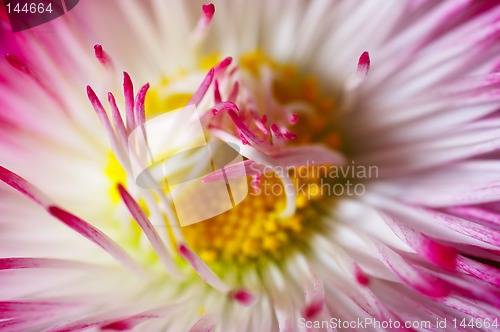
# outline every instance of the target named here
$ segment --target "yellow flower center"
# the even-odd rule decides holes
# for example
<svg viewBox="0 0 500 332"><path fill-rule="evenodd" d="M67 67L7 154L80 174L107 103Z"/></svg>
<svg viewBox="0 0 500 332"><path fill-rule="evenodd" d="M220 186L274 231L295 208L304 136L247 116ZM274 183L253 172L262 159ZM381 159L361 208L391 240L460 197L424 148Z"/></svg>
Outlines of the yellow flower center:
<svg viewBox="0 0 500 332"><path fill-rule="evenodd" d="M269 259L280 260L295 250L305 249L310 234L320 231L321 226L320 219L311 207L314 201L322 197L321 175L304 167L288 171L297 193L296 200L297 211L293 216L284 218L279 216L285 205L286 197L282 181L276 175L269 173L262 175L257 189L253 184L254 179L248 176L249 194L241 203L229 211L204 221L180 228L184 237L193 250L211 265L226 264L262 263ZM287 144L305 144L321 141L336 149L340 147L339 135L330 127L326 127L327 119L320 114L331 114L335 107L335 100L323 97L317 81L312 77L304 77L292 65L280 65L261 52L254 52L243 56L238 61L239 69L257 80L261 77L263 68L270 70L273 75L271 95L278 104L286 105L295 101L316 112L313 117L298 109L298 124L291 123L288 128L298 136L295 140L290 140ZM178 79L186 79L187 74L182 72L175 77L158 82L148 93L146 101L146 116L150 118L159 114L185 106L191 97L191 93L173 93L171 88ZM206 70L218 62L220 56L210 55L201 64L199 69ZM109 170L117 165L108 165L107 173L114 174ZM115 176L111 176L112 182L119 181Z"/></svg>
<svg viewBox="0 0 500 332"><path fill-rule="evenodd" d="M305 245L303 241L307 239L309 233L318 226L314 219L308 219L305 212L311 201L319 198L321 194L317 179L297 179L293 182L296 188L301 186L305 189L297 197L297 212L293 217L281 218L279 212L283 209L285 202L284 188L281 182L276 176L268 174L262 181L257 191L251 189L245 200L234 208L222 214L199 223L182 228L185 238L190 245L206 262L234 262L238 263L255 262L261 262L269 257L279 259L293 250Z"/></svg>

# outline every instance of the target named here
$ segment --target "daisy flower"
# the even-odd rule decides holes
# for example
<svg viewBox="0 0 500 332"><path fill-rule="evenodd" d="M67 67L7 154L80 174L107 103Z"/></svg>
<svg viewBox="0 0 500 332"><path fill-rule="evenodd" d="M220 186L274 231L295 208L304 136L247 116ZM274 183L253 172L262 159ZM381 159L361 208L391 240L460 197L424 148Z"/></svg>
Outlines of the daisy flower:
<svg viewBox="0 0 500 332"><path fill-rule="evenodd" d="M136 330L141 331L194 331L477 330L497 330L499 322L500 194L500 7L498 2L485 0L289 1L221 1L214 4L177 0L117 1L83 1L61 18L28 30L12 34L5 12L1 20L0 128L1 132L0 202L0 331ZM194 179L195 186L177 186L187 179ZM191 116L174 117L180 109Z"/></svg>

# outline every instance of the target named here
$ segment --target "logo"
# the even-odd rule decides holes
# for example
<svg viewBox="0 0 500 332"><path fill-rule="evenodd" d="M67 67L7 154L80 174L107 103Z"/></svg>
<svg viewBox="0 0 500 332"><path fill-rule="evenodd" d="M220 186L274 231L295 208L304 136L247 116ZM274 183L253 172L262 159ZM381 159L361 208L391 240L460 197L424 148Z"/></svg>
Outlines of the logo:
<svg viewBox="0 0 500 332"><path fill-rule="evenodd" d="M3 0L4 5L9 19L12 31L17 32L32 28L48 22L64 14L72 9L78 4L79 0Z"/></svg>
<svg viewBox="0 0 500 332"><path fill-rule="evenodd" d="M149 120L131 132L128 139L128 146L133 175L138 186L151 189L158 187L170 195L181 226L187 226L211 218L231 209L243 201L248 194L248 187L243 159L239 153L238 146L222 142L207 142L198 113L194 104L189 106L162 114ZM209 181L202 181L207 174L217 175ZM228 177L228 172L240 175L236 177Z"/></svg>

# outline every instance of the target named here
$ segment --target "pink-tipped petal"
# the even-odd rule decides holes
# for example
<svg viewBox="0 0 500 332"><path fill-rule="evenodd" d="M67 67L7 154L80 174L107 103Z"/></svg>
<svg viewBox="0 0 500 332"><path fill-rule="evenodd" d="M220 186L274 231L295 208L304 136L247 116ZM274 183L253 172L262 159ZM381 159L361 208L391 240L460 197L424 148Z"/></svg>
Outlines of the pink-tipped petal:
<svg viewBox="0 0 500 332"><path fill-rule="evenodd" d="M451 291L450 284L443 280L421 270L414 266L405 259L386 246L379 243L377 245L377 251L380 258L384 264L406 284L417 291L427 296L437 298L447 296Z"/></svg>
<svg viewBox="0 0 500 332"><path fill-rule="evenodd" d="M419 252L430 261L435 264L449 270L455 270L456 266L457 250L450 246L444 245L437 242L424 235L422 235Z"/></svg>
<svg viewBox="0 0 500 332"><path fill-rule="evenodd" d="M0 331L26 331L35 328L35 327L45 323L48 319L46 314L39 314L36 316L32 315L28 318L24 316L25 317L19 317L3 320L0 321Z"/></svg>
<svg viewBox="0 0 500 332"><path fill-rule="evenodd" d="M66 302L43 301L43 300L36 301L30 300L20 300L18 301L0 301L0 320L7 319L15 317L24 316L28 313L42 312L48 315L51 314L55 314L63 309L78 306L76 303Z"/></svg>
<svg viewBox="0 0 500 332"><path fill-rule="evenodd" d="M232 57L225 57L220 63L214 67L215 71L215 74L218 76L224 73L227 68L229 67L232 62Z"/></svg>
<svg viewBox="0 0 500 332"><path fill-rule="evenodd" d="M238 95L239 89L239 83L237 82L235 82L234 86L233 84L233 89L232 89L228 98L227 99L232 102L236 102L236 99Z"/></svg>
<svg viewBox="0 0 500 332"><path fill-rule="evenodd" d="M34 68L20 58L12 54L6 54L5 58L9 64L15 69L19 71L27 76L31 79L43 90L61 106L62 110L66 112L66 109L58 94L52 89Z"/></svg>
<svg viewBox="0 0 500 332"><path fill-rule="evenodd" d="M356 73L351 78L347 83L346 88L349 90L353 90L359 88L360 85L364 82L368 75L370 68L370 60L369 53L367 52L363 52L359 58L358 61Z"/></svg>
<svg viewBox="0 0 500 332"><path fill-rule="evenodd" d="M481 283L475 283L474 286L476 287L470 287L470 280L455 277L448 277L437 272L432 271L431 274L437 277L442 277L447 279L447 287L451 293L455 294L464 298L474 301L480 301L491 305L495 307L500 307L500 291L488 285ZM447 300L446 299L440 298L439 301Z"/></svg>
<svg viewBox="0 0 500 332"><path fill-rule="evenodd" d="M102 331L103 330L124 331L128 331L132 329L138 325L151 319L156 319L162 316L157 315L145 314L140 314L129 317L128 317L105 324L101 326Z"/></svg>
<svg viewBox="0 0 500 332"><path fill-rule="evenodd" d="M131 132L136 127L135 123L134 106L134 90L132 81L128 73L124 71L123 75L124 77L123 82L123 86L125 99L126 119L126 123L128 131Z"/></svg>
<svg viewBox="0 0 500 332"><path fill-rule="evenodd" d="M42 81L41 77L35 71L35 70L24 61L20 58L12 54L6 54L5 58L10 65L15 69L25 74L32 79L42 87L45 89L46 87Z"/></svg>
<svg viewBox="0 0 500 332"><path fill-rule="evenodd" d="M91 87L87 85L87 92L88 98L92 105L102 125L106 131L106 133L112 145L113 150L117 150L118 146L118 142L113 127L112 127L106 112L101 102Z"/></svg>
<svg viewBox="0 0 500 332"><path fill-rule="evenodd" d="M290 131L285 128L284 127L281 131L281 132L283 136L284 137L289 140L293 140L297 139L297 135L294 133Z"/></svg>
<svg viewBox="0 0 500 332"><path fill-rule="evenodd" d="M49 332L65 332L89 330L102 330L107 331L111 330L120 331L127 331L135 328L140 324L150 320L173 315L179 311L179 306L172 303L144 311L133 308L121 308L106 312L83 316L85 318L75 319L54 326L46 331Z"/></svg>
<svg viewBox="0 0 500 332"><path fill-rule="evenodd" d="M80 262L69 260L46 258L15 257L17 258L0 258L0 270L28 269L46 268L61 269L87 268L91 268L92 266L88 264Z"/></svg>
<svg viewBox="0 0 500 332"><path fill-rule="evenodd" d="M363 52L359 58L358 63L357 71L359 76L364 79L367 76L370 69L370 58L369 53L365 51L366 52Z"/></svg>
<svg viewBox="0 0 500 332"><path fill-rule="evenodd" d="M357 263L354 263L354 275L358 283L363 286L367 286L370 282L370 279L364 272Z"/></svg>
<svg viewBox="0 0 500 332"><path fill-rule="evenodd" d="M250 176L259 175L266 170L265 166L256 162L252 160L245 160L245 161L232 164L223 168L224 169L219 169L203 177L202 180L203 183L208 183L212 182L223 181L226 179L231 179L238 178L246 176Z"/></svg>
<svg viewBox="0 0 500 332"><path fill-rule="evenodd" d="M214 80L214 100L215 104L220 104L222 102L222 98L220 92L218 80ZM215 113L214 115L216 115Z"/></svg>
<svg viewBox="0 0 500 332"><path fill-rule="evenodd" d="M202 12L205 19L206 20L209 22L213 17L215 13L215 8L214 4L210 3L206 4L203 4L202 7Z"/></svg>
<svg viewBox="0 0 500 332"><path fill-rule="evenodd" d="M51 206L46 210L53 216L61 221L75 231L100 247L131 271L142 274L144 273L143 268L139 265L116 243L105 234L85 221L70 213L56 206Z"/></svg>
<svg viewBox="0 0 500 332"><path fill-rule="evenodd" d="M215 70L212 68L208 73L201 84L188 103L188 105L198 105L204 97L214 78L214 74Z"/></svg>
<svg viewBox="0 0 500 332"><path fill-rule="evenodd" d="M265 124L265 123L267 119L265 115L261 118L260 118L258 113L253 109L249 109L250 114L254 121L254 123L259 130L265 135L267 135L270 133L269 132Z"/></svg>
<svg viewBox="0 0 500 332"><path fill-rule="evenodd" d="M179 275L179 272L167 250L164 243L154 228L150 221L136 202L124 187L120 184L118 184L118 190L125 204L134 218L145 234L167 271L174 275Z"/></svg>
<svg viewBox="0 0 500 332"><path fill-rule="evenodd" d="M457 259L457 270L475 278L482 280L492 285L497 288L500 288L500 270L497 268L491 266L463 256L459 256Z"/></svg>
<svg viewBox="0 0 500 332"><path fill-rule="evenodd" d="M415 230L400 223L393 218L387 216L383 216L384 219L397 235L418 253L430 262L448 270L454 270L456 266L457 251L452 247L442 244Z"/></svg>
<svg viewBox="0 0 500 332"><path fill-rule="evenodd" d="M279 128L276 124L272 124L270 127L271 132L273 139L273 143L280 146L284 145L285 141L285 139L281 132Z"/></svg>
<svg viewBox="0 0 500 332"><path fill-rule="evenodd" d="M236 126L241 132L244 136L244 137L250 144L259 146L260 147L266 148L270 147L269 144L260 139L246 124L238 115L234 110L230 109L228 112L233 122Z"/></svg>
<svg viewBox="0 0 500 332"><path fill-rule="evenodd" d="M212 109L212 113L215 117L215 115L219 115L221 112L226 111L232 110L236 112L239 112L239 107L238 109L237 105L232 102L228 101L224 102L222 102L215 105Z"/></svg>
<svg viewBox="0 0 500 332"><path fill-rule="evenodd" d="M456 206L458 207L453 207L446 209L449 212L465 219L472 220L477 220L482 223L496 227L500 226L500 212L497 212L484 208L469 206Z"/></svg>
<svg viewBox="0 0 500 332"><path fill-rule="evenodd" d="M113 124L116 129L119 139L122 145L123 146L127 146L128 142L127 139L128 141L127 131L122 117L120 113L114 96L112 93L108 93L108 101L111 107L112 117Z"/></svg>
<svg viewBox="0 0 500 332"><path fill-rule="evenodd" d="M99 61L101 64L107 67L111 65L111 60L109 56L103 49L102 45L98 44L97 44L95 45L94 46L94 52L95 56Z"/></svg>
<svg viewBox="0 0 500 332"><path fill-rule="evenodd" d="M141 88L136 97L135 102L134 112L135 114L135 120L136 126L142 126L145 122L145 101L147 92L149 89L150 85L147 83Z"/></svg>
<svg viewBox="0 0 500 332"><path fill-rule="evenodd" d="M315 273L312 273L312 280L306 286L304 292L305 296L306 306L302 312L302 316L308 320L311 320L316 317L322 312L325 305L325 292L323 282L317 277Z"/></svg>
<svg viewBox="0 0 500 332"><path fill-rule="evenodd" d="M474 223L468 220L460 218L426 208L415 208L420 212L420 216L427 218L432 221L445 226L454 231L465 235L469 237L500 248L500 231L480 224Z"/></svg>
<svg viewBox="0 0 500 332"><path fill-rule="evenodd" d="M198 20L196 27L193 32L193 38L192 43L195 45L203 41L206 36L207 31L214 16L215 12L215 6L211 3L207 4L203 4L202 7L201 14Z"/></svg>
<svg viewBox="0 0 500 332"><path fill-rule="evenodd" d="M224 283L220 279L208 266L205 262L185 245L181 244L179 247L179 251L181 255L193 268L204 281L211 286L218 290L222 292L227 292L230 288Z"/></svg>
<svg viewBox="0 0 500 332"><path fill-rule="evenodd" d="M267 122L268 118L266 114L265 113L262 117L262 123L265 125Z"/></svg>
<svg viewBox="0 0 500 332"><path fill-rule="evenodd" d="M10 186L37 203L45 207L52 204L51 200L47 196L32 185L27 181L21 177L0 165L0 180Z"/></svg>
<svg viewBox="0 0 500 332"><path fill-rule="evenodd" d="M231 292L231 295L232 299L244 306L248 307L253 305L256 301L257 300L254 294L249 291L245 289L241 289Z"/></svg>
<svg viewBox="0 0 500 332"><path fill-rule="evenodd" d="M251 144L249 142L241 131L238 131L238 135L243 145L247 145Z"/></svg>
<svg viewBox="0 0 500 332"><path fill-rule="evenodd" d="M212 316L208 315L206 315L201 318L194 324L191 326L188 332L212 332L215 326L215 320Z"/></svg>
<svg viewBox="0 0 500 332"><path fill-rule="evenodd" d="M87 94L88 98L95 110L98 116L101 117L106 113L102 104L94 91L91 87L92 86L87 85Z"/></svg>

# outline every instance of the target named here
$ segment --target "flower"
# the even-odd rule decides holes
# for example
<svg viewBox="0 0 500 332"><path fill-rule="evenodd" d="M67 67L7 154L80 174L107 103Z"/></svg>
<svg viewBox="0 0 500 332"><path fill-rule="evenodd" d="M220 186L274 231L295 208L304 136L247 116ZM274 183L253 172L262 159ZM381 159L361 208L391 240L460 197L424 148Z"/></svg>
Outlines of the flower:
<svg viewBox="0 0 500 332"><path fill-rule="evenodd" d="M93 329L164 331L290 331L316 328L448 330L477 328L496 330L500 304L498 263L500 239L498 179L500 88L500 8L495 1L321 1L225 2L195 5L181 1L131 1L83 2L61 19L21 33L7 33L6 20L2 20L2 50L7 51L0 76L2 142L1 191L0 328L13 331L36 330L61 331ZM234 207L205 221L183 226L176 200L171 178L147 168L143 187L133 169L137 151L129 148L131 133L186 105L196 106L207 143L226 143L245 158L213 169L198 182L208 185L223 181L229 187ZM178 139L193 145L197 123L186 120L173 123L169 144L160 144L171 156ZM186 213L203 213L224 203L217 193L187 190L195 201ZM189 153L175 163L176 171L201 175ZM234 181L248 178L248 194L238 205ZM147 136L149 146L156 145L155 137Z"/></svg>

